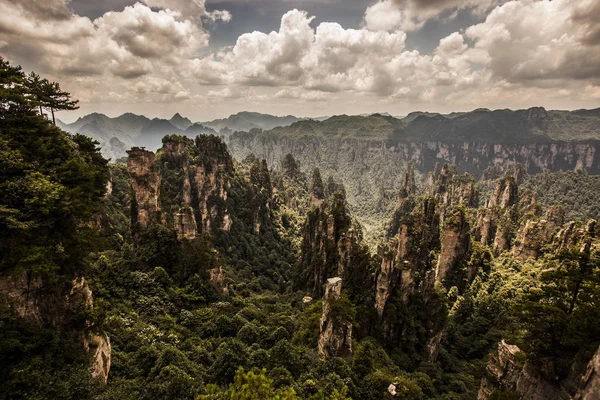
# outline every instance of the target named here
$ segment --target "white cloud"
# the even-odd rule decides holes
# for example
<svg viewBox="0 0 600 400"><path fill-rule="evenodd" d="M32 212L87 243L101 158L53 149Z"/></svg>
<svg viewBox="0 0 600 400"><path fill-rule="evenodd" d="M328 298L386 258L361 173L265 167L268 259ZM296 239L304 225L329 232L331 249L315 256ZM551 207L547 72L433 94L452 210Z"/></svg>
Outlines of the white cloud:
<svg viewBox="0 0 600 400"><path fill-rule="evenodd" d="M94 21L71 13L67 0L0 0L0 54L58 80L84 102L156 103L187 102L258 104L267 107L296 103L321 107L327 100L330 107L346 104L364 105L369 102L416 104L423 103L476 107L492 105L513 106L554 98L564 101L597 101L600 87L600 4L597 0L515 0L511 1L437 0L379 0L365 11L364 27L357 29L346 29L334 22L324 22L315 27L314 18L302 11L292 10L285 14L277 31L248 33L240 36L234 45L207 54L209 35L201 21L230 19L226 11L206 12L204 0L145 0L121 11L109 12ZM415 30L429 18L437 18L459 8L481 11L495 5L483 22L441 38L437 47L428 55L406 48L407 30Z"/></svg>
<svg viewBox="0 0 600 400"><path fill-rule="evenodd" d="M364 18L367 29L378 31L393 31L399 29L402 25L405 19L404 13L390 0L381 0L367 8Z"/></svg>
<svg viewBox="0 0 600 400"><path fill-rule="evenodd" d="M120 78L136 78L153 72L153 65L162 63L177 64L185 57L208 44L208 33L189 20L179 20L172 11L153 11L148 7L139 3L126 8L120 12L109 12L94 21L72 14L67 18L54 19L32 18L30 10L22 5L16 5L8 0L0 0L3 11L0 15L0 31L4 32L4 43L0 48L0 52L9 57L37 65L40 72L65 76L74 75L79 76L102 75L109 73Z"/></svg>
<svg viewBox="0 0 600 400"><path fill-rule="evenodd" d="M517 83L525 83L542 87L550 85L561 86L561 80L575 80L600 79L600 42L588 40L597 34L596 29L600 29L600 12L594 17L586 16L583 24L580 19L582 10L600 10L597 1L594 6L589 0L555 0L531 1L524 0L510 2L493 10L483 23L468 28L466 34L475 41L475 47L487 53L489 61L487 67L495 77Z"/></svg>

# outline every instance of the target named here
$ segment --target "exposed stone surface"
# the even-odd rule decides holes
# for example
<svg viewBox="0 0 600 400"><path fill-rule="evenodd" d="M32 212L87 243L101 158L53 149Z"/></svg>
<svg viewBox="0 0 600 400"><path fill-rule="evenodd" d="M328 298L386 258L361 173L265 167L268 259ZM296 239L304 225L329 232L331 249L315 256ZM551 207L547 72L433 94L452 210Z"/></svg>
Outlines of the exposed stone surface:
<svg viewBox="0 0 600 400"><path fill-rule="evenodd" d="M470 243L470 227L463 210L461 208L452 215L447 217L443 227L443 231L441 241L441 249L435 271L435 278L436 282L441 282L446 280L446 278L459 263L464 262L468 254Z"/></svg>
<svg viewBox="0 0 600 400"><path fill-rule="evenodd" d="M85 346L87 351L92 354L92 365L90 370L92 378L99 378L105 385L107 382L111 364L111 346L109 338L107 335L91 335L90 340L85 342Z"/></svg>
<svg viewBox="0 0 600 400"><path fill-rule="evenodd" d="M187 206L181 208L179 213L174 214L174 224L175 230L179 239L186 239L190 240L195 238L197 229L196 222L194 214L194 211L191 207Z"/></svg>
<svg viewBox="0 0 600 400"><path fill-rule="evenodd" d="M490 197L488 204L488 207L492 207L497 206L502 209L512 206L517 203L518 199L518 186L514 177L508 176L499 180L495 190Z"/></svg>
<svg viewBox="0 0 600 400"><path fill-rule="evenodd" d="M283 136L276 133L265 132L260 135L256 134L233 135L230 139L229 146L233 155L241 160L251 154L266 159L271 168L279 168L285 156L290 152L301 166L303 172L310 173L316 166L325 174L331 174L346 187L349 204L353 207L361 206L367 216L381 211L382 189L397 190L402 187L408 164L412 161L417 179L431 171L436 162L456 164L460 172L469 172L478 179L489 166L497 166L499 177L508 171L515 175L510 168L516 163L521 163L523 172L536 173L546 169L553 171L574 169L578 163L584 166L590 174L600 173L600 159L597 155L598 144L594 143L502 143L492 143L468 141L449 141L440 140L408 141L400 139L366 140L362 138L323 138L307 135L296 137ZM387 213L392 211L396 204L390 204ZM358 215L362 223L367 221L366 217Z"/></svg>
<svg viewBox="0 0 600 400"><path fill-rule="evenodd" d="M587 367L587 369L581 381L581 385L577 393L574 397L574 400L595 400L600 399L600 347L592 358Z"/></svg>
<svg viewBox="0 0 600 400"><path fill-rule="evenodd" d="M518 359L517 355L520 351L519 347L500 341L497 352L490 354L490 359L486 370L487 374L482 380L478 396L478 400L487 400L495 391L510 391L519 394L522 399L533 400L565 400L570 398L568 392L558 383L549 381L541 377L529 363L522 364Z"/></svg>
<svg viewBox="0 0 600 400"><path fill-rule="evenodd" d="M227 281L224 275L222 267L212 268L214 269L209 270L210 277L210 281L214 283L219 289L221 295L227 296L229 294L228 285Z"/></svg>
<svg viewBox="0 0 600 400"><path fill-rule="evenodd" d="M394 241L390 241L389 246L385 253L380 255L381 259L382 259L381 268L377 277L376 284L376 294L375 307L380 318L382 317L385 305L391 292L391 285L394 278L394 274L396 270L396 257L397 243Z"/></svg>
<svg viewBox="0 0 600 400"><path fill-rule="evenodd" d="M338 320L338 316L332 315L332 304L340 298L342 287L342 279L338 277L334 278L328 278L323 302L323 311L320 322L320 334L318 342L318 350L320 355L327 358L336 357L343 357L352 355L352 324L347 321Z"/></svg>
<svg viewBox="0 0 600 400"><path fill-rule="evenodd" d="M10 304L19 316L39 323L43 320L38 302L42 297L40 293L42 285L42 280L38 277L35 278L28 274L23 274L17 277L5 276L0 279L0 294L8 297L11 302Z"/></svg>
<svg viewBox="0 0 600 400"><path fill-rule="evenodd" d="M8 276L0 277L0 295L8 297L10 304L19 316L36 324L50 324L58 326L71 322L68 314L82 307L89 310L93 310L93 295L84 277L78 277L74 278L65 293L55 288L45 288L43 281L39 276L35 278L30 275L24 274L14 279ZM92 353L92 363L90 369L92 378L99 377L104 384L107 380L110 368L111 356L111 347L108 337L104 334L99 336L89 332L90 323L86 321L83 325L78 327L83 347L88 353Z"/></svg>
<svg viewBox="0 0 600 400"><path fill-rule="evenodd" d="M400 198L405 198L410 196L415 195L417 190L414 169L414 164L411 160L408 164L406 173L404 176L399 194Z"/></svg>
<svg viewBox="0 0 600 400"><path fill-rule="evenodd" d="M133 216L135 222L141 229L145 229L153 218L160 210L159 198L160 194L161 176L156 165L154 153L141 148L134 147L127 152L129 156L128 161L128 168L131 179L131 183L133 191L134 208L135 212Z"/></svg>
<svg viewBox="0 0 600 400"><path fill-rule="evenodd" d="M194 239L199 231L213 233L218 229L230 231L232 222L227 209L227 191L229 187L229 177L232 170L232 161L223 143L217 137L199 136L195 141L184 137L173 136L165 139L163 146L157 154L138 148L134 148L128 152L129 156L128 165L134 196L134 222L137 222L136 232L143 231L153 218L165 224L172 224L180 239ZM161 204L161 187L163 175L168 172L179 177L180 200L174 204L172 198L162 198L162 202L168 204Z"/></svg>

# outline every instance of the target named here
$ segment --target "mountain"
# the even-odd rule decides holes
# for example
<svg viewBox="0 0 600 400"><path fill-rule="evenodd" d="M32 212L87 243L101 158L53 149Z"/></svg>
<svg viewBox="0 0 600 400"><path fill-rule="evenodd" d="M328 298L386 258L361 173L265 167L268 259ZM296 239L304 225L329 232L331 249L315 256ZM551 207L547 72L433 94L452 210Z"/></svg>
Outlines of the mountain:
<svg viewBox="0 0 600 400"><path fill-rule="evenodd" d="M203 134L213 134L217 135L217 133L214 129L206 127L204 125L197 123L194 124L189 126L186 130L186 134L188 137Z"/></svg>
<svg viewBox="0 0 600 400"><path fill-rule="evenodd" d="M185 130L190 126L192 125L192 121L191 121L187 118L182 117L179 113L176 113L169 121L172 125L181 130Z"/></svg>
<svg viewBox="0 0 600 400"><path fill-rule="evenodd" d="M317 166L325 176L331 176L345 185L351 209L365 226L367 234L377 231L382 216L393 207L390 193L397 190L402 181L402 172L410 161L414 162L417 176L421 179L439 163L454 163L460 172L468 172L480 178L487 168L497 165L503 171L516 161L523 164L528 172L535 173L547 169L552 171L584 169L593 174L600 174L600 119L595 111L548 111L542 108L531 108L526 110L491 110L482 109L451 115L415 113L402 120L377 114L368 117L354 116L335 116L323 121L303 120L286 127L278 127L266 132L234 133L230 138L228 144L233 156L240 160L252 154L266 159L271 167L278 169L287 154L291 153L299 162L303 171L309 172Z"/></svg>
<svg viewBox="0 0 600 400"><path fill-rule="evenodd" d="M212 121L202 122L202 125L209 127L217 131L219 131L226 128L232 131L249 131L257 128L265 130L269 130L279 126L287 126L301 119L290 115L281 117L253 112L241 112L222 119L217 119Z"/></svg>
<svg viewBox="0 0 600 400"><path fill-rule="evenodd" d="M192 137L199 134L217 134L222 130L227 134L236 131L247 131L257 128L265 130L269 130L275 127L289 125L301 119L292 116L280 117L264 114L248 112L242 112L226 118L202 123L195 123L177 113L169 120L157 118L152 120L142 115L127 113L115 118L111 118L103 114L94 113L81 117L71 124L66 124L61 121L56 122L64 130L71 133L80 133L88 136L99 142L103 155L114 160L126 156L125 150L129 149L134 146L144 147L154 151L158 149L161 145L163 137L172 134L180 134Z"/></svg>

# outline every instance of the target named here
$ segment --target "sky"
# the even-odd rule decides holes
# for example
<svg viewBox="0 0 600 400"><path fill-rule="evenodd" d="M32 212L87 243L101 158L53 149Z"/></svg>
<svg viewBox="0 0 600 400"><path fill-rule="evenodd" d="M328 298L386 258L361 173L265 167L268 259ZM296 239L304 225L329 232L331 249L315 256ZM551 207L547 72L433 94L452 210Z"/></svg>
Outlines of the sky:
<svg viewBox="0 0 600 400"><path fill-rule="evenodd" d="M518 109L539 106L554 109L600 108L600 0L151 0L0 0L0 56L57 82L80 101L80 110L58 115L67 123L89 112L101 112L113 117L129 111L151 117L168 118L177 112L195 121L211 120L242 111L255 111L277 115L316 116L385 112L400 116L416 110L438 112L467 111L481 107Z"/></svg>

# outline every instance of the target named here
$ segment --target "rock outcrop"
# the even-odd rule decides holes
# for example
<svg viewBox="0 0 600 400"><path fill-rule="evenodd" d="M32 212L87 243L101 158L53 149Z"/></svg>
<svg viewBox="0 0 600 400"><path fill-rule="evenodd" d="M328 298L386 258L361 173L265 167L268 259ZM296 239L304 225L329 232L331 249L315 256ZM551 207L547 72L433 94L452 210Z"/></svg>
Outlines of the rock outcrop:
<svg viewBox="0 0 600 400"><path fill-rule="evenodd" d="M469 251L470 241L470 226L467 220L464 209L459 208L451 215L447 216L444 222L443 231L441 241L441 249L435 271L435 278L436 282L441 282L445 281L449 274L452 273L461 262L465 262Z"/></svg>
<svg viewBox="0 0 600 400"><path fill-rule="evenodd" d="M84 346L88 353L92 354L92 365L90 371L92 378L96 378L101 380L105 385L107 382L111 364L111 344L108 336L104 334L105 335L91 335L89 340L84 340Z"/></svg>
<svg viewBox="0 0 600 400"><path fill-rule="evenodd" d="M574 397L574 400L593 400L600 399L600 347L592 358L587 367L587 369L581 380L581 385L577 393Z"/></svg>
<svg viewBox="0 0 600 400"><path fill-rule="evenodd" d="M343 357L352 355L352 324L340 318L335 312L334 303L340 299L342 287L342 279L338 277L328 279L323 300L323 311L320 322L320 334L318 342L318 350L320 355L327 358L336 357Z"/></svg>
<svg viewBox="0 0 600 400"><path fill-rule="evenodd" d="M221 267L217 267L209 270L210 280L218 289L221 295L226 296L229 294L228 284L227 280L224 275L223 268Z"/></svg>
<svg viewBox="0 0 600 400"><path fill-rule="evenodd" d="M429 284L425 278L428 272L433 270L433 266L429 256L429 250L440 247L440 216L435 198L427 197L416 205L414 209L408 214L403 216L395 238L390 241L386 250L380 251L381 263L381 268L377 276L376 285L376 299L375 304L379 317L383 315L388 298L395 288L399 288L402 299L406 305L411 294Z"/></svg>
<svg viewBox="0 0 600 400"><path fill-rule="evenodd" d="M128 152L129 156L128 165L134 197L132 218L134 219L134 231L136 235L145 230L152 220L171 226L177 233L179 239L193 240L201 232L214 233L218 230L230 231L232 221L227 209L227 200L230 176L233 169L233 163L224 143L219 138L212 136L199 136L194 140L179 136L168 136L163 141L163 146L156 154L139 148L134 148Z"/></svg>
<svg viewBox="0 0 600 400"><path fill-rule="evenodd" d="M133 192L133 202L132 207L135 212L132 212L133 224L143 230L147 227L153 218L156 218L161 209L159 201L160 194L161 178L157 164L155 162L155 154L142 148L135 147L127 152L129 156L128 161L128 168L130 175Z"/></svg>
<svg viewBox="0 0 600 400"><path fill-rule="evenodd" d="M511 129L496 141L478 141L460 137L454 139L444 138L423 140L421 135L411 138L395 135L393 129L387 137L370 136L373 132L365 131L361 122L351 126L361 126L360 135L349 138L345 128L340 135L321 135L313 130L318 127L308 126L304 129L295 129L288 135L281 132L243 133L233 134L228 144L233 155L240 161L251 154L266 159L270 167L277 169L286 155L291 153L299 162L305 173L310 173L317 166L324 175L332 175L346 186L349 205L358 209L357 218L365 223L374 213L386 217L395 207L394 203L385 204L382 188L395 191L402 187L408 164L413 163L417 182L422 181L422 176L431 171L436 163L453 163L461 173L468 172L479 179L488 167L496 166L498 177L509 171L515 163L520 163L526 173L538 173L545 169L552 171L571 170L583 167L592 175L600 172L599 146L597 142L553 142L542 136L538 137L539 142L524 143L521 137L506 139L514 135ZM464 133L464 129L457 129L454 133ZM436 129L428 129L427 133L436 132ZM341 122L332 121L331 125Z"/></svg>
<svg viewBox="0 0 600 400"><path fill-rule="evenodd" d="M501 341L496 352L491 354L486 371L487 375L482 380L478 396L478 400L488 400L495 392L511 392L520 395L520 399L535 400L566 400L570 398L569 394L559 383L551 382L541 377L529 363L524 363L520 361L518 355L521 351L517 346L511 345Z"/></svg>
<svg viewBox="0 0 600 400"><path fill-rule="evenodd" d="M10 307L15 311L18 316L25 319L34 324L54 326L60 328L73 322L73 313L78 313L80 309L93 310L93 295L84 277L76 277L67 286L58 285L54 282L46 283L40 276L34 277L28 273L17 277L4 276L0 278L0 296L4 296L8 299ZM76 327L80 336L83 349L92 355L92 363L90 367L91 378L99 378L103 383L107 383L111 360L111 348L109 339L106 334L95 334L90 331L90 323L87 321L80 326Z"/></svg>

